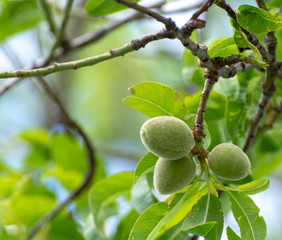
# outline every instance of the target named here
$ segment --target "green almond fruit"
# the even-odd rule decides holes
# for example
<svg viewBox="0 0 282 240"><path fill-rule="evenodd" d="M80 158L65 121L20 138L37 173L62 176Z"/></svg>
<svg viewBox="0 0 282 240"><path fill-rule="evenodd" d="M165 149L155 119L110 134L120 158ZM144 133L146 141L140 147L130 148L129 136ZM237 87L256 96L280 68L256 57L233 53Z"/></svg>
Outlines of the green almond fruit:
<svg viewBox="0 0 282 240"><path fill-rule="evenodd" d="M186 155L190 149L194 144L194 138L190 128L185 122L175 117L167 116L159 116L151 119L145 122L141 128L140 134L142 142L148 150L152 152L156 155L160 157L165 158L168 160L173 160L178 159Z"/></svg>
<svg viewBox="0 0 282 240"><path fill-rule="evenodd" d="M249 159L247 155L240 148L233 144L229 143L224 143L218 145L213 149L208 158L208 162L211 169L215 174L222 178L229 180L239 180L245 178L250 172L250 168L251 168Z"/></svg>
<svg viewBox="0 0 282 240"><path fill-rule="evenodd" d="M194 160L187 156L186 156L174 161L167 160L163 158L159 158L155 166L154 175L154 186L157 192L161 194L170 194L176 192L180 190L189 184L193 179L195 175L196 171L196 165Z"/></svg>

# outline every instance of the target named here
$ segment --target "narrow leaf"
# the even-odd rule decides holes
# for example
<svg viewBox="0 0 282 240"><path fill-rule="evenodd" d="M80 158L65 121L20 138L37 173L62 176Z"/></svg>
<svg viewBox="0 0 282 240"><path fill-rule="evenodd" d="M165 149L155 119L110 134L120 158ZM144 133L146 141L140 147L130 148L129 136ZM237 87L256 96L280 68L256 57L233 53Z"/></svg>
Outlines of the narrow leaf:
<svg viewBox="0 0 282 240"><path fill-rule="evenodd" d="M155 239L161 235L169 229L181 222L192 208L195 203L204 195L207 193L207 188L204 182L200 182L195 184L195 186L189 188L186 192L182 193L178 193L174 195L165 202L161 202L153 205L147 209L140 215L135 224L132 230L130 235L129 240L151 240Z"/></svg>
<svg viewBox="0 0 282 240"><path fill-rule="evenodd" d="M138 84L137 84L130 88L132 96L127 97L122 101L124 102L133 108L137 110L151 118L159 116L174 116L183 119L188 112L185 106L182 98L180 94L179 94L169 86L160 83L154 82L143 82Z"/></svg>
<svg viewBox="0 0 282 240"><path fill-rule="evenodd" d="M182 231L182 224L180 223L173 227L157 238L157 240L190 240L190 238L188 234Z"/></svg>
<svg viewBox="0 0 282 240"><path fill-rule="evenodd" d="M239 54L238 50L233 37L228 37L230 38L221 39L217 41L211 45L208 51L209 56L213 58L216 57L220 57L229 56L233 54Z"/></svg>
<svg viewBox="0 0 282 240"><path fill-rule="evenodd" d="M237 20L241 27L245 28L245 29L254 34L264 34L268 32L273 31L281 27L282 27L282 20L274 16L270 13L260 8L257 8L253 6L249 5L240 5L237 12L236 11Z"/></svg>
<svg viewBox="0 0 282 240"><path fill-rule="evenodd" d="M200 235L205 237L205 239L211 240L216 239L220 239L223 228L223 213L222 209L221 204L218 198L212 194L208 194L203 196L192 209L191 211L184 220L182 227L184 231L195 234Z"/></svg>
<svg viewBox="0 0 282 240"><path fill-rule="evenodd" d="M261 179L263 180L259 180L253 181L249 183L242 185L230 188L233 191L237 191L242 192L249 195L255 194L263 191L267 189L269 185L269 180L267 179Z"/></svg>
<svg viewBox="0 0 282 240"><path fill-rule="evenodd" d="M238 87L238 93L235 98L233 97L229 97L227 102L226 109L226 127L229 134L232 140L233 144L237 145L238 143L239 137L241 137L241 135L245 135L245 122L248 109L249 105L249 102L247 96L247 91L248 87L249 79L253 77L252 71L247 72L243 74L238 74L237 77L239 86Z"/></svg>
<svg viewBox="0 0 282 240"><path fill-rule="evenodd" d="M259 214L259 208L255 204L251 198L244 194L239 192L229 191L228 194L231 205L232 212L240 228L241 235L243 239L252 240L265 240L266 234L266 225L264 220Z"/></svg>
<svg viewBox="0 0 282 240"><path fill-rule="evenodd" d="M214 221L212 222L210 222L198 225L188 230L187 232L197 235L203 236L205 239L206 240L214 240L218 239L217 236L218 223Z"/></svg>
<svg viewBox="0 0 282 240"><path fill-rule="evenodd" d="M105 220L102 216L104 215L103 210L104 209L103 205L111 199L114 199L123 194L129 193L131 188L133 184L133 172L123 172L111 176L107 178L103 179L95 184L94 184L89 193L88 197L90 208L93 214L95 224L100 231L103 232L103 221Z"/></svg>
<svg viewBox="0 0 282 240"><path fill-rule="evenodd" d="M131 201L133 206L137 211L139 214L152 205L158 202L158 201L154 195L152 194L147 178L143 177L139 178L135 185L133 185L131 192Z"/></svg>
<svg viewBox="0 0 282 240"><path fill-rule="evenodd" d="M61 134L57 133L50 137L50 149L52 160L57 164L63 168L68 170L72 170L79 171L84 173L85 172L87 168L86 157L86 152L84 148L83 148L78 140L65 134Z"/></svg>
<svg viewBox="0 0 282 240"><path fill-rule="evenodd" d="M113 240L120 240L124 239L124 240L128 239L131 229L133 226L135 222L139 216L139 214L135 211L137 210L132 209L120 222L117 228L116 234L114 235Z"/></svg>
<svg viewBox="0 0 282 240"><path fill-rule="evenodd" d="M136 182L140 176L142 176L144 174L150 172L148 171L153 171L155 165L158 159L158 157L152 153L150 152L147 153L147 154L143 156L143 158L139 161L134 173L134 181Z"/></svg>

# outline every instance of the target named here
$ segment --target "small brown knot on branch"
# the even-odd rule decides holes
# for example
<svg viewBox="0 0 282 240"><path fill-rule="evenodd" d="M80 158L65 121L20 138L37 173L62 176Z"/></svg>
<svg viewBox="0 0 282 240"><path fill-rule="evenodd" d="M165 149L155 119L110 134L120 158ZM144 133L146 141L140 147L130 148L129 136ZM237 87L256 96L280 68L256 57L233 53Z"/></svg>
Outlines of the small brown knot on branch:
<svg viewBox="0 0 282 240"><path fill-rule="evenodd" d="M204 75L204 79L205 77L206 81L217 82L218 78L219 78L219 74L217 72L211 71L207 69L206 68Z"/></svg>
<svg viewBox="0 0 282 240"><path fill-rule="evenodd" d="M192 32L196 29L200 29L205 27L206 23L206 21L199 19L195 19L197 20L190 20L185 24L181 27L181 30L184 36L189 37L191 36Z"/></svg>

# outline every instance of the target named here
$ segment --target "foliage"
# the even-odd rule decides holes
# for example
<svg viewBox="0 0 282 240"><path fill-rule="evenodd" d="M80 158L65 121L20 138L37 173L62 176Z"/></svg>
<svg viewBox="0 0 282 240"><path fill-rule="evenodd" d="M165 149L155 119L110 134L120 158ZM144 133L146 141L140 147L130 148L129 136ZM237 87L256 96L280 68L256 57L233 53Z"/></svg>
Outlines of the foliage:
<svg viewBox="0 0 282 240"><path fill-rule="evenodd" d="M225 229L229 240L261 240L267 237L266 223L252 198L248 196L262 192L269 187L269 177L282 163L281 139L282 111L281 54L282 30L281 13L282 5L280 1L259 1L252 5L241 4L236 12L223 0L206 0L201 6L193 8L194 16L181 28L175 26L163 9L167 2L151 3L156 12L139 5L139 1L89 0L85 3L73 4L72 0L66 1L66 8L61 10L57 1L4 1L0 2L0 40L3 44L20 32L37 30L39 34L38 42L45 36L40 28L48 26L52 35L53 46L46 56L34 64L33 69L0 72L0 78L35 76L37 90L47 95L55 104L60 120L51 124L63 123L63 130L55 131L38 128L23 131L13 138L12 148L23 147L24 153L18 166L4 155L0 157L0 239L50 239L61 240L66 239L163 240L184 240L202 236L208 240L220 240ZM192 129L195 143L187 154L197 162L197 173L189 185L170 195L162 196L155 191L153 176L158 157L149 151L140 159L134 171L120 172L106 177L107 167L99 143L93 145L91 139L68 112L62 103L63 89L59 98L42 77L55 72L89 66L136 51L150 43L165 38L179 40L183 46L182 67L185 83L180 87L172 81L163 83L161 79L168 78L169 68L177 61L168 53L151 52L161 63L157 74L147 55L148 67L146 72L137 63L132 74L129 70L135 60L117 59L115 70L105 67L104 76L109 76L116 81L116 75L123 74L138 79L131 83L130 94L121 101L146 117L171 116L180 119ZM110 50L103 54L75 61L66 61L66 55L87 45L98 41L122 25L130 26L128 22L143 19L145 14L164 24L166 29L131 41L122 47ZM251 163L251 174L239 181L230 181L213 175L207 161L210 152L220 143L231 143L241 148L247 153ZM205 27L206 22L197 18L212 6L218 7L231 18L229 26L234 35L200 43L194 34L198 29ZM81 37L69 37L66 27L69 21L75 19L77 14L80 22L95 24L95 28ZM111 134L107 124L103 129L108 134L118 135L122 139L131 134L137 135L129 126L138 124L124 122L123 112L117 112L114 123L126 126L121 130ZM232 213L240 229L240 235L224 222L223 201L231 207L226 211ZM109 101L108 97L101 98L98 90L89 87L97 105ZM0 84L0 97L22 79ZM126 16L127 8L132 8L140 12ZM116 219L116 229L108 224L110 219ZM127 60L123 72L119 69ZM168 67L162 65L169 59ZM59 59L66 62L56 63ZM87 13L81 12L81 6ZM115 18L115 14L124 18ZM87 74L87 78L96 78ZM114 42L112 36L110 44Z"/></svg>

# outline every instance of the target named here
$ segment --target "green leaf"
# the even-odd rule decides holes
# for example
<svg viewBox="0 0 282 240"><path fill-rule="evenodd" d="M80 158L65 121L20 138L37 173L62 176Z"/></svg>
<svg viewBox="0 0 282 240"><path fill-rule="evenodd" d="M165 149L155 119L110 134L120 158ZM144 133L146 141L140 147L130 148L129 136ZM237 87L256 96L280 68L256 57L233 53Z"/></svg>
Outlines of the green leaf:
<svg viewBox="0 0 282 240"><path fill-rule="evenodd" d="M220 202L218 198L212 194L207 194L200 199L193 207L191 211L184 220L182 227L184 231L195 234L200 235L205 237L205 239L210 240L220 239L223 228L223 213Z"/></svg>
<svg viewBox="0 0 282 240"><path fill-rule="evenodd" d="M174 116L183 119L186 114L188 113L186 108L183 102L182 96L174 90L168 86L160 83L154 82L144 82L137 84L130 88L132 96L127 97L122 101L124 102L133 108L137 110L151 118L159 116Z"/></svg>
<svg viewBox="0 0 282 240"><path fill-rule="evenodd" d="M226 230L227 230L227 234L228 240L242 240L232 229L228 226Z"/></svg>
<svg viewBox="0 0 282 240"><path fill-rule="evenodd" d="M245 137L245 122L248 109L250 104L250 100L247 96L248 87L249 83L249 80L254 77L253 72L254 71L248 71L243 74L244 73L238 73L237 76L239 86L238 93L237 93L235 98L231 97L228 98L226 109L226 128L232 140L233 144L238 145L238 141L241 136Z"/></svg>
<svg viewBox="0 0 282 240"><path fill-rule="evenodd" d="M186 231L192 234L197 235L203 236L206 240L214 240L218 239L217 236L218 223L214 221L211 222L200 224Z"/></svg>
<svg viewBox="0 0 282 240"><path fill-rule="evenodd" d="M59 180L62 185L67 189L70 190L74 189L80 185L83 180L83 174L77 171L73 170L67 170L58 166L53 166L55 167L46 168L40 176L43 180L47 178L53 177Z"/></svg>
<svg viewBox="0 0 282 240"><path fill-rule="evenodd" d="M251 44L246 37L242 31L241 27L240 26L234 19L230 18L230 20L231 24L234 29L234 32L233 37L234 41L238 47L243 49L246 48L250 48L251 46Z"/></svg>
<svg viewBox="0 0 282 240"><path fill-rule="evenodd" d="M229 188L233 191L237 191L242 192L249 195L255 194L263 191L267 189L269 185L269 180L267 179L261 179L263 180L259 180L253 181L249 183L242 185Z"/></svg>
<svg viewBox="0 0 282 240"><path fill-rule="evenodd" d="M136 184L132 187L131 192L131 201L133 206L137 211L140 214L146 209L152 205L158 202L158 201L154 195L152 194L147 178L143 177L142 177L137 180Z"/></svg>
<svg viewBox="0 0 282 240"><path fill-rule="evenodd" d="M39 9L35 0L31 0L27 1L1 1L0 10L1 14L0 15L0 26L6 26L1 28L0 35L0 42L13 35L14 34L27 30L36 25L43 19L42 15Z"/></svg>
<svg viewBox="0 0 282 240"><path fill-rule="evenodd" d="M113 238L113 240L120 240L124 239L124 240L128 239L130 232L135 222L139 216L138 212L135 211L137 210L132 209L120 222L117 228L117 230Z"/></svg>
<svg viewBox="0 0 282 240"><path fill-rule="evenodd" d="M205 115L205 119L207 123L223 119L225 116L225 110L226 98L221 94L214 91L213 90L210 94L209 99L207 106ZM191 115L192 114L196 114L198 109L199 104L201 95L201 91L198 92L192 96L186 96L185 99L185 104Z"/></svg>
<svg viewBox="0 0 282 240"><path fill-rule="evenodd" d="M192 208L195 203L204 195L207 193L207 189L206 184L202 182L198 182L193 186L189 188L186 192L182 193L178 193L174 195L165 202L157 203L146 209L139 217L134 225L130 235L129 240L151 240L155 239L169 229L181 222Z"/></svg>
<svg viewBox="0 0 282 240"><path fill-rule="evenodd" d="M197 65L197 59L189 50L185 49L183 55L183 66L182 73L184 80L188 83L193 82L202 88L202 87L204 84L204 70Z"/></svg>
<svg viewBox="0 0 282 240"><path fill-rule="evenodd" d="M239 127L242 126L241 123L243 121L242 117L243 118L246 116L244 114L246 110L245 107L245 103L239 100L229 99L228 99L226 107L226 127L230 137L231 137L232 141L232 143L236 145L238 144L239 134Z"/></svg>
<svg viewBox="0 0 282 240"><path fill-rule="evenodd" d="M81 233L79 232L78 227L79 227L72 217L69 216L65 213L55 217L48 226L49 230L47 234L44 239L60 240L65 239L80 240L84 240L84 239Z"/></svg>
<svg viewBox="0 0 282 240"><path fill-rule="evenodd" d="M123 10L127 8L126 6L120 3L119 3L115 0L88 0L86 4L85 9L87 13L93 16L101 16L117 12ZM129 1L133 2L137 2L140 0L129 0Z"/></svg>
<svg viewBox="0 0 282 240"><path fill-rule="evenodd" d="M223 79L225 78L220 78L214 87L214 91L218 93L223 96L230 98L237 98L239 93L240 87L240 85L237 77L232 77L234 78Z"/></svg>
<svg viewBox="0 0 282 240"><path fill-rule="evenodd" d="M18 136L23 139L29 143L29 150L26 154L24 158L25 164L28 168L34 168L38 169L40 167L44 167L46 166L46 162L50 159L49 155L48 142L48 133L46 130L38 128L39 129L34 129L26 131L24 131Z"/></svg>
<svg viewBox="0 0 282 240"><path fill-rule="evenodd" d="M29 227L32 225L50 210L54 206L56 202L54 198L49 196L37 194L23 194L17 196L17 198L2 200L0 204L0 215L1 221L5 224L17 224L21 223Z"/></svg>
<svg viewBox="0 0 282 240"><path fill-rule="evenodd" d="M209 123L209 131L211 136L211 143L209 147L209 150L211 150L216 146L221 143L226 142L225 133L225 119L220 120L222 121L218 121Z"/></svg>
<svg viewBox="0 0 282 240"><path fill-rule="evenodd" d="M63 168L67 170L72 170L79 171L84 173L87 169L87 157L85 149L82 147L80 142L76 139L65 134L56 133L50 137L50 148L51 156L54 162Z"/></svg>
<svg viewBox="0 0 282 240"><path fill-rule="evenodd" d="M254 34L264 34L268 32L273 31L281 27L282 27L282 20L274 16L270 13L260 8L257 8L253 6L249 5L240 5L237 12L236 11L237 20L241 27L245 28L248 31Z"/></svg>
<svg viewBox="0 0 282 240"><path fill-rule="evenodd" d="M209 132L207 123L204 120L204 132L206 135L204 139L204 148L208 148L211 142L211 136ZM189 115L187 118L186 117L184 121L189 125L190 129L193 129L195 123L196 115L197 114L193 114Z"/></svg>
<svg viewBox="0 0 282 240"><path fill-rule="evenodd" d="M186 233L182 231L182 223L180 223L171 228L163 234L156 239L158 240L190 240L189 234Z"/></svg>
<svg viewBox="0 0 282 240"><path fill-rule="evenodd" d="M259 208L255 204L251 198L246 195L242 193L232 191L228 191L229 199L231 203L231 208L234 216L240 228L241 235L243 239L254 240L265 240L266 234L266 225L264 220L259 214Z"/></svg>
<svg viewBox="0 0 282 240"><path fill-rule="evenodd" d="M282 152L280 151L281 152L276 152L273 154L266 153L265 159L262 155L260 159L261 161L255 168L252 172L252 174L251 174L254 179L258 179L268 175L272 173L275 169L282 164Z"/></svg>
<svg viewBox="0 0 282 240"><path fill-rule="evenodd" d="M216 57L221 57L230 56L233 54L239 54L238 50L233 37L228 37L230 38L221 39L212 44L209 48L208 52L209 56L213 58Z"/></svg>
<svg viewBox="0 0 282 240"><path fill-rule="evenodd" d="M95 224L99 230L99 231L103 233L103 221L105 220L103 217L104 213L103 210L103 206L104 206L111 201L114 201L118 197L127 193L129 193L133 184L133 172L123 172L111 176L107 178L103 179L95 184L93 186L90 191L88 196L90 208L93 214Z"/></svg>
<svg viewBox="0 0 282 240"><path fill-rule="evenodd" d="M144 155L142 159L139 161L137 166L134 172L134 181L135 183L138 179L140 177L144 174L148 173L149 171L153 171L155 165L158 159L158 157L157 156L150 152L148 152L148 153Z"/></svg>

